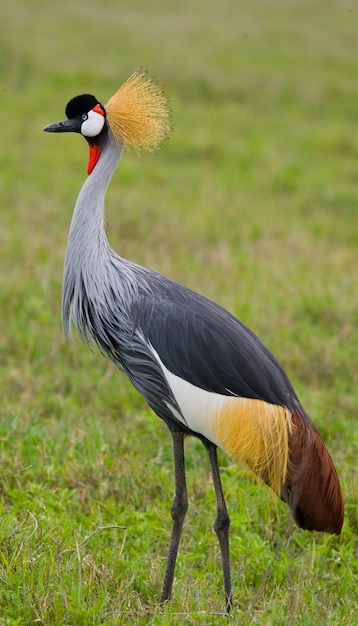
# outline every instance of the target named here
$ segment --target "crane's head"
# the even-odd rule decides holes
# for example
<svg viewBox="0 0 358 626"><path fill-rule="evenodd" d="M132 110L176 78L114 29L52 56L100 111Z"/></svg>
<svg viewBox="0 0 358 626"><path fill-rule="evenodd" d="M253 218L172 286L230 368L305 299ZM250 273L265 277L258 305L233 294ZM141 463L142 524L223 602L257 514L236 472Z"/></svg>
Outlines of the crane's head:
<svg viewBox="0 0 358 626"><path fill-rule="evenodd" d="M99 160L104 137L110 132L117 144L132 146L138 151L144 149L155 150L169 134L171 129L169 108L167 100L159 85L143 71L137 70L104 106L91 94L82 94L71 99L66 106L66 113L67 119L47 125L43 130L49 132L74 132L82 134L89 144L90 152L87 172L91 173Z"/></svg>
<svg viewBox="0 0 358 626"><path fill-rule="evenodd" d="M47 125L43 130L49 132L61 133L64 132L74 132L82 134L88 142L90 150L87 171L89 175L92 172L99 158L101 150L100 147L100 140L108 131L108 127L106 121L106 113L104 108L93 95L87 94L82 94L71 99L68 103L65 110L67 119Z"/></svg>

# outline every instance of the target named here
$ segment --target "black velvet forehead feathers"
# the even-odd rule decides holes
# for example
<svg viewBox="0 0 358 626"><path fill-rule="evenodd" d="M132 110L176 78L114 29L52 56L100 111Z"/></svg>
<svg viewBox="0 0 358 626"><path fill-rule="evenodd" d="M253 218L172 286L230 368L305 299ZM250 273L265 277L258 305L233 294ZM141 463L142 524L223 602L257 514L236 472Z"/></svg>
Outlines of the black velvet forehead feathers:
<svg viewBox="0 0 358 626"><path fill-rule="evenodd" d="M74 97L69 101L66 107L65 112L68 119L72 119L83 113L89 112L96 104L100 104L95 96L88 94L83 94Z"/></svg>

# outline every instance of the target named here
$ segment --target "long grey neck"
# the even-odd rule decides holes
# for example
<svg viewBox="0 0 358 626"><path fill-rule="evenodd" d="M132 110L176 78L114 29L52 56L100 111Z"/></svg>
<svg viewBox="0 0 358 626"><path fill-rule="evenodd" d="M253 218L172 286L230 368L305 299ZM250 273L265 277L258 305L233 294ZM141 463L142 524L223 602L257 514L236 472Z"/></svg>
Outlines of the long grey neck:
<svg viewBox="0 0 358 626"><path fill-rule="evenodd" d="M106 192L114 171L122 155L123 147L116 144L109 133L104 139L99 160L94 169L83 184L75 205L69 234L66 257L71 256L71 263L77 256L77 261L80 265L93 254L100 250L107 249L108 245L104 224L104 200Z"/></svg>
<svg viewBox="0 0 358 626"><path fill-rule="evenodd" d="M116 144L109 133L103 139L100 157L94 169L83 185L76 203L71 223L66 253L63 282L62 299L62 316L65 335L69 334L72 325L76 326L82 335L86 324L84 320L86 302L91 301L100 304L99 300L104 297L103 292L106 288L107 269L112 252L109 246L104 225L104 202L105 194L113 173L122 155L123 147Z"/></svg>

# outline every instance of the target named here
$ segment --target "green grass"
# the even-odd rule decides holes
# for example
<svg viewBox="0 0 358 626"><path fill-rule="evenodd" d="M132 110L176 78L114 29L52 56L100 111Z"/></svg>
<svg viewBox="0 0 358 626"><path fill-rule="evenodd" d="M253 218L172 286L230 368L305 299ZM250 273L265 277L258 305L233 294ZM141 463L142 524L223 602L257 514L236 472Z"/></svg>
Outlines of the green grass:
<svg viewBox="0 0 358 626"><path fill-rule="evenodd" d="M357 267L358 75L357 7L351 2L309 2L184 0L180 2L52 2L16 0L3 7L0 45L1 91L1 207L0 458L0 625L162 624L353 625L357 619L358 531L357 413L358 401ZM169 536L173 477L171 442L168 431L114 367L79 344L69 349L63 343L60 315L62 265L72 208L85 174L87 149L77 136L54 137L40 132L43 125L61 118L68 98L87 90L105 102L137 66L143 66L159 78L171 100L175 133L156 156L126 153L107 196L107 227L113 247L123 256L156 269L215 299L249 324L281 361L335 459L345 495L346 519L341 537L320 536L295 529L285 505L220 453L223 482L232 521L231 546L235 610L230 618L224 617L221 566L213 525L215 502L206 455L198 441L186 441L190 504L177 565L172 602L158 608Z"/></svg>

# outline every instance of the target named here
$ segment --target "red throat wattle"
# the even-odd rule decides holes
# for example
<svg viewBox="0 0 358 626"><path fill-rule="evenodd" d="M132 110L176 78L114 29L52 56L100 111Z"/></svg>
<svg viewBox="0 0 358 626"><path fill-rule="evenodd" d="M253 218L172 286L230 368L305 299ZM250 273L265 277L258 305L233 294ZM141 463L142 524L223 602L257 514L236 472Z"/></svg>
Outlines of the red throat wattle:
<svg viewBox="0 0 358 626"><path fill-rule="evenodd" d="M87 170L88 176L92 172L94 168L98 161L101 152L101 148L97 145L91 145L90 143L89 148L89 158Z"/></svg>

